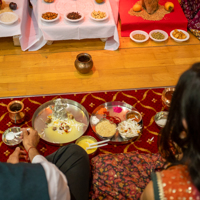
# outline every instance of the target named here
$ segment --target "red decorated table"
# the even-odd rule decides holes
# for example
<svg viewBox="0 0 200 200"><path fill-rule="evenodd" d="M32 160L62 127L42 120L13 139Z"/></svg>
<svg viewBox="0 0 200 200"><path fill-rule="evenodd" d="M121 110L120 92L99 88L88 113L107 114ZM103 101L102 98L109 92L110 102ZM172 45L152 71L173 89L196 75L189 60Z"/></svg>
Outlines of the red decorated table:
<svg viewBox="0 0 200 200"><path fill-rule="evenodd" d="M174 6L174 11L169 14L165 15L163 19L159 21L153 21L145 20L141 17L133 16L129 15L129 11L138 0L121 0L120 3L119 11L121 22L121 36L124 37L129 37L130 33L135 30L142 30L147 32L148 33L153 30L156 29L165 30L169 35L172 30L177 29L181 29L187 31L187 26L188 22L186 18L178 1L179 0L170 0L170 2L173 2ZM168 1L166 0L160 0L158 4L163 5Z"/></svg>
<svg viewBox="0 0 200 200"><path fill-rule="evenodd" d="M37 108L44 103L50 100L58 98L67 98L76 101L84 106L90 115L96 107L106 102L116 101L120 101L125 102L133 106L142 114L144 127L143 128L142 135L137 141L122 145L110 145L100 148L98 153L121 153L125 152L137 151L145 153L155 153L158 151L157 146L157 142L158 134L160 130L158 126L154 123L154 117L156 113L164 109L162 105L161 98L162 88L155 89L145 89L137 90L119 91L107 92L91 93L73 94L53 96L44 96L28 97L16 98L0 99L0 133L2 134L7 129L15 125L10 121L9 114L7 110L7 106L13 99L22 101L24 103L26 116L25 121L20 127L32 127L32 117ZM55 146L46 142L41 140L38 146L38 150L42 155L46 156L57 150L60 146ZM9 155L14 151L13 147L8 146L2 142L2 139L0 139L0 161L3 162L7 160ZM93 136L99 141L95 134L90 126L89 126L85 134ZM23 148L22 144L18 145Z"/></svg>

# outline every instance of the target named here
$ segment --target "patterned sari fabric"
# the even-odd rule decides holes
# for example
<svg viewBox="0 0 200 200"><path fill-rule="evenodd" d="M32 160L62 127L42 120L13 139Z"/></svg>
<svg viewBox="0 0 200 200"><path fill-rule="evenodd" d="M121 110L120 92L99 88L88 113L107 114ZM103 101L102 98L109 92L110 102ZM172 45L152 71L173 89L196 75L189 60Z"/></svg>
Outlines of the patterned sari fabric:
<svg viewBox="0 0 200 200"><path fill-rule="evenodd" d="M174 166L162 171L163 172L156 172L152 177L153 182L154 186L154 193L155 199L166 200L164 199L177 200L181 199L188 200L200 200L200 193L195 187L192 183L190 179L189 173L186 166L180 165L176 166Z"/></svg>
<svg viewBox="0 0 200 200"><path fill-rule="evenodd" d="M162 168L163 164L163 160L159 154L143 154L135 152L130 153L112 154L102 154L97 156L92 159L92 169L93 179L92 184L91 199L104 199L108 200L119 199L135 199L133 200L139 199L141 194L148 183L151 179L151 171L157 168Z"/></svg>
<svg viewBox="0 0 200 200"><path fill-rule="evenodd" d="M198 0L181 0L181 6L185 15L188 20L188 28L200 41L200 1Z"/></svg>

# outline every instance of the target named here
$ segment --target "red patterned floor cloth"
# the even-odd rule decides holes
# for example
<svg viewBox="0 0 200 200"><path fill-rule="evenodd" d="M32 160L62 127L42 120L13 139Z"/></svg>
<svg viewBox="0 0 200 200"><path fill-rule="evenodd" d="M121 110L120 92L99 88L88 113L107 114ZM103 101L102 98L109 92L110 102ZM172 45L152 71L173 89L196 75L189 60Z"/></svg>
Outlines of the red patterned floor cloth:
<svg viewBox="0 0 200 200"><path fill-rule="evenodd" d="M32 123L32 117L37 108L44 103L50 100L58 98L65 98L70 99L76 101L84 106L90 115L97 106L106 102L116 101L120 101L125 102L133 106L142 114L143 118L143 123L144 125L141 137L136 141L123 145L112 145L110 144L104 147L101 147L98 152L99 154L108 153L123 153L137 151L143 153L158 153L157 142L158 134L160 130L158 126L154 123L154 117L156 113L164 109L161 99L163 88L155 88L153 89L143 89L137 90L117 91L105 92L89 93L73 94L45 96L28 97L16 98L0 99L0 133L3 134L5 130L15 125L10 121L9 114L7 110L7 106L10 101L15 100L13 99L23 101L25 108L26 115L26 119L24 123L19 126L22 127L31 127ZM55 151L60 147L49 144L44 141L40 140L38 147L39 152L44 156L47 156ZM8 146L2 142L2 139L0 139L0 161L5 162L8 158L10 154L14 151L13 147ZM85 134L83 135L90 135L95 137L99 141L95 134L89 126ZM18 146L22 147L22 143Z"/></svg>
<svg viewBox="0 0 200 200"><path fill-rule="evenodd" d="M140 0L132 0L134 1L126 0L120 0L119 12L121 21L121 36L124 37L129 37L130 33L135 30L142 30L147 32L148 33L153 30L156 29L160 29L166 31L169 35L172 30L177 29L181 29L187 31L187 26L188 22L184 14L178 1L176 0L171 0L169 1L174 3L174 11L169 14L165 15L165 16L162 20L158 21L154 21L144 20L142 17L132 16L128 14L129 10L132 8L135 3L139 1ZM164 5L168 0L160 0L159 3L160 5Z"/></svg>

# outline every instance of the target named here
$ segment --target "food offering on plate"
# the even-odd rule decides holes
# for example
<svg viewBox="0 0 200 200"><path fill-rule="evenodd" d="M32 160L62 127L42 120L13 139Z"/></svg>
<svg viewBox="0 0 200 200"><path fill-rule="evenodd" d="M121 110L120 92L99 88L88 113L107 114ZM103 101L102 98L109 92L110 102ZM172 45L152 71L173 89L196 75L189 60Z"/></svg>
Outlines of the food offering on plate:
<svg viewBox="0 0 200 200"><path fill-rule="evenodd" d="M168 39L168 35L165 31L159 30L154 30L149 33L150 38L156 42L162 42L167 40Z"/></svg>
<svg viewBox="0 0 200 200"><path fill-rule="evenodd" d="M89 116L87 111L82 105L75 101L68 99L56 99L48 101L40 106L35 112L32 118L32 127L37 131L41 138L47 142L57 145L64 144L75 141L84 134L88 127L89 123Z"/></svg>
<svg viewBox="0 0 200 200"><path fill-rule="evenodd" d="M117 125L115 123L111 123L109 120L105 119L101 120L96 126L95 129L97 134L104 138L110 138L114 136L116 132Z"/></svg>
<svg viewBox="0 0 200 200"><path fill-rule="evenodd" d="M41 16L41 20L45 22L53 22L59 19L59 15L60 17L59 13L55 12L48 11L48 12L42 14Z"/></svg>
<svg viewBox="0 0 200 200"><path fill-rule="evenodd" d="M72 12L67 14L67 18L74 20L79 19L81 18L81 14L78 12Z"/></svg>
<svg viewBox="0 0 200 200"><path fill-rule="evenodd" d="M52 20L57 18L58 14L59 13L51 12L47 12L42 14L42 18L46 20Z"/></svg>
<svg viewBox="0 0 200 200"><path fill-rule="evenodd" d="M98 107L94 109L90 118L90 122L92 130L95 132L99 139L103 140L110 139L109 142L111 144L126 144L138 138L134 136L129 138L123 137L120 135L118 127L123 121L128 121L127 115L130 119L130 121L136 121L131 123L133 123L133 124L137 123L139 127L143 128L143 122L141 114L132 106L124 102L116 101L112 101L114 102L107 102L98 106ZM142 129L140 129L140 133L142 132ZM140 134L137 134L137 136L140 136ZM134 112L134 116L132 115Z"/></svg>
<svg viewBox="0 0 200 200"><path fill-rule="evenodd" d="M172 39L176 40L174 41L180 42L187 41L189 39L189 35L186 31L178 29L174 29L176 30L171 31L170 35Z"/></svg>
<svg viewBox="0 0 200 200"><path fill-rule="evenodd" d="M51 3L55 1L53 0L44 0L44 2L49 3Z"/></svg>
<svg viewBox="0 0 200 200"><path fill-rule="evenodd" d="M64 16L67 21L73 22L77 22L81 21L84 17L84 14L80 12L68 12L70 13L66 13L65 16Z"/></svg>
<svg viewBox="0 0 200 200"><path fill-rule="evenodd" d="M134 30L136 31L132 31L130 34L130 38L135 42L140 43L146 42L149 38L148 32L147 34L145 31L138 30Z"/></svg>
<svg viewBox="0 0 200 200"><path fill-rule="evenodd" d="M86 125L83 123L78 122L71 113L67 112L66 108L63 108L65 111L66 112L64 116L56 116L54 112L48 116L47 115L46 126L44 130L45 136L51 140L58 142L60 142L67 137L74 137L72 136L83 131L83 127Z"/></svg>
<svg viewBox="0 0 200 200"><path fill-rule="evenodd" d="M128 119L119 123L117 129L122 138L126 139L135 137L139 136L140 133L142 128L135 120L130 118L131 119Z"/></svg>
<svg viewBox="0 0 200 200"><path fill-rule="evenodd" d="M0 15L0 23L2 23L6 25L9 25L14 23L18 21L18 15L12 12L5 12L1 14Z"/></svg>
<svg viewBox="0 0 200 200"><path fill-rule="evenodd" d="M96 21L102 21L108 18L108 13L104 11L95 11L95 10L90 14L90 18Z"/></svg>

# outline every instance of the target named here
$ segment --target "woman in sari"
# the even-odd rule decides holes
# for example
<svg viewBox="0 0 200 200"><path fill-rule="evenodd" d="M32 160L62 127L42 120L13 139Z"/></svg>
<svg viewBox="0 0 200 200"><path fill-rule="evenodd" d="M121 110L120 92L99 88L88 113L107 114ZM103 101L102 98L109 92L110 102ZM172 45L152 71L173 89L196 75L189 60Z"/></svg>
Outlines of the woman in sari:
<svg viewBox="0 0 200 200"><path fill-rule="evenodd" d="M168 164L167 168L160 172L153 173L152 177L152 181L148 184L141 197L141 200L166 199L175 199L196 200L200 199L200 63L196 63L188 70L181 75L173 95L168 117L167 122L161 133L160 146L160 150L161 154Z"/></svg>
<svg viewBox="0 0 200 200"><path fill-rule="evenodd" d="M92 159L93 169L93 188L92 199L120 199L161 200L200 200L200 63L196 63L188 70L182 74L177 84L173 96L166 125L161 131L161 136L159 142L159 146L160 154L142 154L135 152L124 154L117 154L101 155L97 156ZM155 170L159 168L161 170Z"/></svg>

